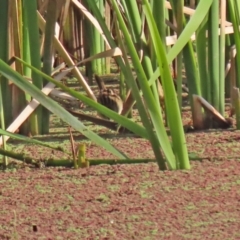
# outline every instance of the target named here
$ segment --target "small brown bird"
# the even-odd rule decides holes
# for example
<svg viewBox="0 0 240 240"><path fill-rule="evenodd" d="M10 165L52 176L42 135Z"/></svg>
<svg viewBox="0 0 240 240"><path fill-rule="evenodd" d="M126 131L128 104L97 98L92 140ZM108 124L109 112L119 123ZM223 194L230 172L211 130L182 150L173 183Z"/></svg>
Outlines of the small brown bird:
<svg viewBox="0 0 240 240"><path fill-rule="evenodd" d="M95 79L99 88L100 91L98 97L97 96L97 101L104 106L118 113L119 114L121 114L123 107L123 102L119 95L115 93L116 92L112 89L106 87L103 81L99 76L95 75Z"/></svg>

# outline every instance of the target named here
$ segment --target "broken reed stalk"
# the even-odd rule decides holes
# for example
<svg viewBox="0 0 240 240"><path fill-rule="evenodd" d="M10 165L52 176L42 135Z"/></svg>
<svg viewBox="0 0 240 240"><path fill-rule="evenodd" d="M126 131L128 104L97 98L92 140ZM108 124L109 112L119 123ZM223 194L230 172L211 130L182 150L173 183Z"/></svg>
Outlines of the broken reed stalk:
<svg viewBox="0 0 240 240"><path fill-rule="evenodd" d="M194 129L199 130L211 128L211 127L216 128L224 128L224 129L229 127L232 126L232 120L230 119L226 119L210 104L202 97L197 95L193 94L193 104L194 108L193 115L193 125ZM202 109L203 107L204 111L203 113Z"/></svg>
<svg viewBox="0 0 240 240"><path fill-rule="evenodd" d="M71 128L71 126L69 126L68 129L70 137L71 148L72 152L74 167L76 170L78 167L78 166L76 158L76 153L75 148L76 150L75 144L72 133Z"/></svg>
<svg viewBox="0 0 240 240"><path fill-rule="evenodd" d="M86 158L86 148L85 144L79 144L78 149L78 166L81 168L85 168L90 166L88 165L90 165L88 160Z"/></svg>

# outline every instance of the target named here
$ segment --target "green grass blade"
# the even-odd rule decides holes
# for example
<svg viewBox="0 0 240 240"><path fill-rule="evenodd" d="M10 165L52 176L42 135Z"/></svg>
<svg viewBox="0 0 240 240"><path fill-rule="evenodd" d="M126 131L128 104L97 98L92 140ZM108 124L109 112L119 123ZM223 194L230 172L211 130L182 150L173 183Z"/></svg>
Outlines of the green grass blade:
<svg viewBox="0 0 240 240"><path fill-rule="evenodd" d="M10 89L8 83L9 83L7 79L0 75L0 123L1 127L5 129L5 124L8 124L11 120L11 111L7 111L9 108L9 106L11 110L11 100ZM8 26L8 10L10 3L11 2L5 1L1 2L0 13L0 59L5 60L3 61L8 61L8 30L7 32ZM6 156L3 158L3 162L4 166L8 166L8 160ZM6 149L7 148L5 139L3 136L3 147L6 151Z"/></svg>
<svg viewBox="0 0 240 240"><path fill-rule="evenodd" d="M39 39L39 32L37 14L37 1L35 0L31 1L25 0L23 0L23 4L24 14L26 18L25 19L24 23L27 24L23 27L27 29L28 33L30 53L31 65L41 70L40 42ZM31 116L30 120L31 122L30 126L32 135L40 134L42 131L42 108L40 105L36 110ZM43 85L41 76L38 75L33 72L32 73L32 80L34 85L41 89Z"/></svg>
<svg viewBox="0 0 240 240"><path fill-rule="evenodd" d="M210 102L219 112L219 38L218 34L219 16L218 11L219 13L219 7L218 9L219 2L214 0L210 10L208 30L208 50L209 54L208 55L208 68L210 79L210 85L208 82L208 86L210 87L211 96L211 100Z"/></svg>
<svg viewBox="0 0 240 240"><path fill-rule="evenodd" d="M191 37L198 28L203 20L207 14L212 4L213 0L201 0L198 4L194 14L191 18L181 34L178 39L174 45L169 51L167 55L168 63L170 64L182 50L187 43L188 43ZM159 76L160 75L159 68L153 73L153 74L149 80L149 84L151 85Z"/></svg>
<svg viewBox="0 0 240 240"><path fill-rule="evenodd" d="M0 10L0 59L4 60L6 63L9 59L9 47L10 49L9 42L9 31L8 33L9 25L9 20L8 15L10 3L9 1L2 1L0 5L1 5ZM6 126L11 123L12 119L12 112L7 110L12 109L12 94L11 90L9 86L9 80L4 78L5 77L0 76L0 80L2 95L2 101L4 114L4 118L5 124Z"/></svg>
<svg viewBox="0 0 240 240"><path fill-rule="evenodd" d="M228 3L228 8L230 19L233 24L234 32L233 36L236 47L237 52L236 57L236 66L239 66L240 66L240 40L239 27L240 21L238 21L240 17L240 16L237 16L238 10L237 12L235 8L233 8L237 5L233 4L236 2L233 0L229 0ZM236 70L237 73L236 82L237 87L240 88L240 71L239 67L237 67Z"/></svg>
<svg viewBox="0 0 240 240"><path fill-rule="evenodd" d="M206 62L207 56L207 39L206 35L207 25L208 16L206 16L204 20L198 29L196 33L196 50L198 63L199 75L201 80L200 84L201 86L201 96L209 102L210 102L210 96L209 79L208 71L207 66L207 60Z"/></svg>
<svg viewBox="0 0 240 240"><path fill-rule="evenodd" d="M164 91L166 110L167 108L167 115L170 129L173 143L173 148L176 158L179 162L179 167L182 169L190 169L188 154L186 146L186 142L184 133L182 123L181 115L173 82L171 75L170 69L169 67L165 48L158 33L158 30L151 12L150 6L147 0L143 0L143 9L146 15L147 20L150 33L155 50L158 61L160 71L162 78L162 83Z"/></svg>
<svg viewBox="0 0 240 240"><path fill-rule="evenodd" d="M61 146L54 146L50 144L48 144L44 142L34 139L18 134L9 132L10 131L6 131L0 128L0 134L3 135L9 136L9 137L17 140L24 141L28 143L35 144L50 148L56 150L60 151L65 152Z"/></svg>
<svg viewBox="0 0 240 240"><path fill-rule="evenodd" d="M55 30L55 26L57 19L57 10L58 6L57 5L57 1L49 1L47 7L45 31L44 39L43 58L43 66L42 68L43 72L47 74L47 75L51 75L52 67L53 63L54 49L53 45L54 41ZM50 113L46 108L42 108L42 124L41 128L42 130L42 134L48 134L49 132ZM46 80L43 79L43 84L45 85L46 84Z"/></svg>
<svg viewBox="0 0 240 240"><path fill-rule="evenodd" d="M220 34L219 43L219 52L220 56L219 63L219 112L223 115L224 115L225 107L225 63L226 55L225 51L226 41L225 27L226 15L226 1L223 1L222 0L220 9L221 13L220 12L221 20Z"/></svg>

